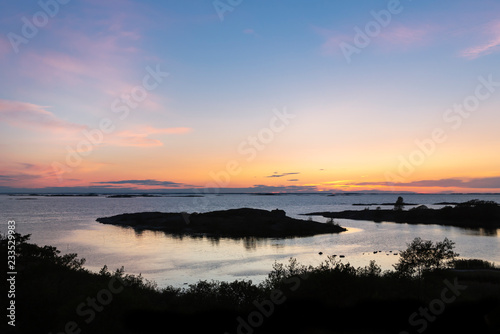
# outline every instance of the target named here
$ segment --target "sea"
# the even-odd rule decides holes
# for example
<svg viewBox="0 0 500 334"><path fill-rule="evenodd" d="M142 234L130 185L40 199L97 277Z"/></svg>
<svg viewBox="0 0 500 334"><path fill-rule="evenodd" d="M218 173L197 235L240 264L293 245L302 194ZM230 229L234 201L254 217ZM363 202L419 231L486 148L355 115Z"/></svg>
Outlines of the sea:
<svg viewBox="0 0 500 334"><path fill-rule="evenodd" d="M379 206L384 209L393 206L380 204L396 202L398 194L356 194L331 196L317 193L276 195L262 194L213 194L197 197L182 195L163 195L159 197L110 198L105 195L91 196L0 195L0 233L6 233L8 221L15 221L16 231L22 234L31 234L31 241L39 245L49 245L57 247L62 254L77 253L80 258L86 258L85 268L96 273L105 265L112 271L123 266L126 274L141 275L145 278L156 283L159 288L171 286L178 288L186 287L201 280L218 281L251 280L255 285L263 281L276 263L288 263L290 258L296 258L301 264L317 266L331 255L356 267L365 267L372 259L385 270L391 270L399 258L398 254L416 237L437 242L447 238L455 242L455 251L459 253L461 258L481 259L500 264L500 229L474 229L435 225L420 225L335 219L336 223L348 229L344 233L292 238L211 238L203 236L174 236L160 232L147 231L139 232L129 228L100 224L95 219L119 214L150 211L169 212L204 212L237 208L283 209L289 217L309 220L304 214L312 212L373 209ZM476 199L500 202L500 194L402 194L405 202L436 208L444 206L443 202L463 202ZM320 216L312 216L313 220L325 223L326 219Z"/></svg>

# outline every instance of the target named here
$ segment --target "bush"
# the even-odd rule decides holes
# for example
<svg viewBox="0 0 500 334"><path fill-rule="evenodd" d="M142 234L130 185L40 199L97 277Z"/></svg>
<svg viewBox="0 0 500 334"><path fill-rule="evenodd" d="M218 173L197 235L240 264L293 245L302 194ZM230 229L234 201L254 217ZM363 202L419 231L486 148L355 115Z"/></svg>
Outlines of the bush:
<svg viewBox="0 0 500 334"><path fill-rule="evenodd" d="M492 201L487 201L475 199L466 202L460 203L456 206L459 207L471 207L490 208L496 208L499 206L496 202Z"/></svg>
<svg viewBox="0 0 500 334"><path fill-rule="evenodd" d="M372 277L376 277L381 275L382 271L380 266L376 264L375 260L371 260L368 266L363 267L362 269L361 267L357 269L357 273L359 276Z"/></svg>
<svg viewBox="0 0 500 334"><path fill-rule="evenodd" d="M301 275L307 274L313 267L307 267L304 265L299 264L296 258L289 258L289 263L286 265L276 262L273 265L273 269L268 275L268 276L261 285L265 289L273 289L277 287L282 284L284 280L292 276Z"/></svg>
<svg viewBox="0 0 500 334"><path fill-rule="evenodd" d="M424 272L438 269L446 269L458 254L453 251L454 245L455 243L446 238L441 242L436 242L435 244L431 241L422 239L418 237L413 240L408 246L408 248L400 253L400 258L398 263L394 265L396 271L400 276L409 277L417 276L417 277L421 278Z"/></svg>
<svg viewBox="0 0 500 334"><path fill-rule="evenodd" d="M469 269L497 269L494 264L494 263L479 259L458 259L454 261L453 262L453 268L456 269L460 270Z"/></svg>

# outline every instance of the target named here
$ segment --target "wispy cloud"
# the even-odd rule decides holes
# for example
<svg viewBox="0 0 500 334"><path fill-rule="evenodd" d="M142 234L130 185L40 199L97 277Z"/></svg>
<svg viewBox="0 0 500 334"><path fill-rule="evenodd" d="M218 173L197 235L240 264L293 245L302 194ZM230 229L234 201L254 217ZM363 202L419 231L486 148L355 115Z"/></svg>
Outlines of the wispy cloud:
<svg viewBox="0 0 500 334"><path fill-rule="evenodd" d="M390 25L382 29L379 35L375 36L370 39L370 44L376 45L385 50L393 52L396 48L400 51L404 51L410 48L420 47L428 43L432 40L432 34L439 28L427 24L413 25L406 25L391 23ZM313 29L316 33L324 38L324 42L321 46L321 52L325 55L337 55L342 54L340 46L341 43L347 43L355 47L354 38L356 34L353 28L348 29L336 30L314 27Z"/></svg>
<svg viewBox="0 0 500 334"><path fill-rule="evenodd" d="M55 85L86 85L90 81L93 88L102 92L128 85L138 85L132 81L135 76L135 62L139 59L144 60L145 54L141 48L140 41L143 34L135 27L142 26L145 20L139 11L134 11L133 5L124 1L120 8L129 7L128 11L122 10L118 11L107 4L94 3L86 6L86 14L91 15L91 20L74 15L59 18L53 21L54 27L46 33L51 34L51 38L58 41L58 47L41 47L36 50L27 49L22 55L20 72L34 80ZM136 25L139 21L141 25Z"/></svg>
<svg viewBox="0 0 500 334"><path fill-rule="evenodd" d="M16 183L17 184L27 181L32 181L32 180L40 178L40 176L36 175L17 173L18 174L4 175L0 175L0 182Z"/></svg>
<svg viewBox="0 0 500 334"><path fill-rule="evenodd" d="M296 172L286 173L278 174L276 171L273 175L265 176L268 178L277 178L286 176L291 175L300 174L300 172Z"/></svg>
<svg viewBox="0 0 500 334"><path fill-rule="evenodd" d="M421 46L425 44L429 41L431 34L435 32L436 28L432 26L428 25L410 26L400 25L393 24L381 33L379 37L383 42L400 47L414 47Z"/></svg>
<svg viewBox="0 0 500 334"><path fill-rule="evenodd" d="M2 182L9 181L7 182L13 181L15 180L14 176L10 175L0 175L0 182Z"/></svg>
<svg viewBox="0 0 500 334"><path fill-rule="evenodd" d="M54 177L54 172L49 165L32 163L27 163L24 162L20 163L11 163L3 166L2 170L0 170L0 183L7 185L15 184L16 185L34 186L35 185L46 184L47 178Z"/></svg>
<svg viewBox="0 0 500 334"><path fill-rule="evenodd" d="M487 40L484 42L468 48L462 51L461 51L460 55L465 58L471 59L475 59L482 56L494 53L500 51L500 21L486 24L483 28L481 34L486 36Z"/></svg>
<svg viewBox="0 0 500 334"><path fill-rule="evenodd" d="M83 138L81 134L82 130L89 130L88 126L66 121L45 109L49 108L30 103L15 101L4 100L0 99L0 122L7 124L14 127L43 131L49 134L62 134L70 135L74 140ZM189 133L193 130L188 127L157 128L151 126L145 125L143 126L136 126L115 133L105 134L103 142L104 145L128 147L148 147L163 146L163 141L150 137L154 135L177 135Z"/></svg>
<svg viewBox="0 0 500 334"><path fill-rule="evenodd" d="M5 100L0 99L0 121L14 127L34 129L39 131L66 132L75 133L84 129L87 127L70 122L57 117L54 113L45 110L49 107L24 102Z"/></svg>
<svg viewBox="0 0 500 334"><path fill-rule="evenodd" d="M21 62L23 66L21 70L22 74L42 83L73 85L85 84L89 80L94 80L94 85L105 93L111 87L120 87L125 86L125 75L128 74L122 70L127 67L127 62L114 54L113 48L108 45L104 48L92 46L88 44L88 50L100 50L101 55L95 57L86 53L74 56L64 52L49 51L33 53L28 53L22 58Z"/></svg>
<svg viewBox="0 0 500 334"><path fill-rule="evenodd" d="M443 32L447 32L447 36L453 36L457 31L456 27L447 25L440 26L435 24L422 23L418 24L402 24L393 22L386 27L382 28L380 34L370 38L370 45L375 45L384 51L393 52L396 50L400 51L404 51L424 46L443 38ZM487 22L476 30L459 30L460 39L472 33L475 41L481 41L474 45L464 49L458 54L462 57L469 59L473 59L500 51L500 21ZM356 34L352 28L332 30L313 26L313 30L325 39L321 47L321 52L325 55L342 55L340 43L347 43L355 47L354 38Z"/></svg>

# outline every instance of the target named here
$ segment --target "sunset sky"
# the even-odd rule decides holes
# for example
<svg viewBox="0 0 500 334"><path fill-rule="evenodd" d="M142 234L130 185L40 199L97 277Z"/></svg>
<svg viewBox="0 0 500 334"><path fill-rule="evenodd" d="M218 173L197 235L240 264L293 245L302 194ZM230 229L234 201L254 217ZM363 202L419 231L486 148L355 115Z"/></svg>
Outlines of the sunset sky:
<svg viewBox="0 0 500 334"><path fill-rule="evenodd" d="M378 190L429 192L500 192L500 2L495 0L465 1L328 1L264 0L122 1L31 0L0 2L0 192L29 189L108 190L119 189L202 189L206 187L227 191L355 191Z"/></svg>

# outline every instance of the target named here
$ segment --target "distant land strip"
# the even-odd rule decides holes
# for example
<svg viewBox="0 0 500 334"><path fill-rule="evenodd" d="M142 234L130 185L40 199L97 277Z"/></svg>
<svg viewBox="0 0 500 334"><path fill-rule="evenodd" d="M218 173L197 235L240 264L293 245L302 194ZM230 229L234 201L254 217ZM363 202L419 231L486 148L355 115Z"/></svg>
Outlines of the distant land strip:
<svg viewBox="0 0 500 334"><path fill-rule="evenodd" d="M438 209L432 209L422 205L408 210L382 209L370 210L372 209L358 210L349 210L338 212L316 212L304 214L310 216L317 215L329 218L340 218L356 220L365 220L377 222L385 221L389 222L415 224L433 224L472 228L500 228L500 205L492 201L472 200L470 201L456 204L454 207L448 206Z"/></svg>

